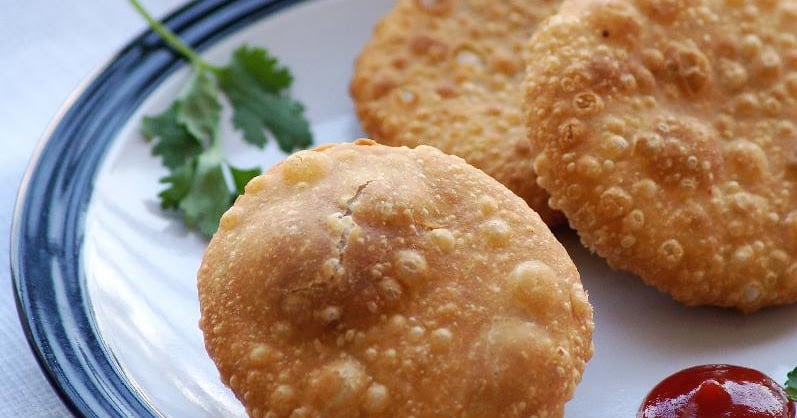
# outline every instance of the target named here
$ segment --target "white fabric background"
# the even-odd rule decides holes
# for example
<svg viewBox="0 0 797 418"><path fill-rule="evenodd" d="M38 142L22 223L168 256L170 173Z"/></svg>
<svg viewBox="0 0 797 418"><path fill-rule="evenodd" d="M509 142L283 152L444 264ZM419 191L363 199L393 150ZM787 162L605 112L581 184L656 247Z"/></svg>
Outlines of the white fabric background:
<svg viewBox="0 0 797 418"><path fill-rule="evenodd" d="M66 417L71 416L45 378L34 358L25 339L17 314L9 269L9 232L17 190L28 161L39 139L71 92L146 26L126 0L0 0L0 417ZM184 1L178 0L141 0L154 16L163 16Z"/></svg>

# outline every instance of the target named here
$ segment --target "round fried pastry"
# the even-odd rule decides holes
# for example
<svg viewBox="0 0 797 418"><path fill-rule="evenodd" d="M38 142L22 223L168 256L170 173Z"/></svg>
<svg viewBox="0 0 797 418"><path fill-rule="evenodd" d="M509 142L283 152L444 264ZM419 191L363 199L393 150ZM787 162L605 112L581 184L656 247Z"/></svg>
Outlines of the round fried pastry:
<svg viewBox="0 0 797 418"><path fill-rule="evenodd" d="M563 211L584 242L615 267L631 271L685 304L733 307L747 312L797 300L797 91L797 2L787 1L566 0L560 13L542 25L529 42L526 108L529 135L538 158L535 163L539 183L551 193L551 206Z"/></svg>
<svg viewBox="0 0 797 418"><path fill-rule="evenodd" d="M424 145L414 149L381 146L365 139L351 144L340 144L297 153L247 184L246 191L226 213L205 254L198 275L201 321L206 347L225 381L253 417L484 417L562 417L564 403L571 395L592 352L592 311L572 261L535 212L502 185L460 159Z"/></svg>
<svg viewBox="0 0 797 418"><path fill-rule="evenodd" d="M521 53L536 24L556 11L560 0L399 0L394 7L376 26L372 37L357 60L350 88L363 129L374 139L384 144L414 147L421 144L432 145L447 153L457 155L495 178L521 197L551 226L561 223L564 217L547 207L548 194L536 184L533 161L526 138L522 111L524 63Z"/></svg>

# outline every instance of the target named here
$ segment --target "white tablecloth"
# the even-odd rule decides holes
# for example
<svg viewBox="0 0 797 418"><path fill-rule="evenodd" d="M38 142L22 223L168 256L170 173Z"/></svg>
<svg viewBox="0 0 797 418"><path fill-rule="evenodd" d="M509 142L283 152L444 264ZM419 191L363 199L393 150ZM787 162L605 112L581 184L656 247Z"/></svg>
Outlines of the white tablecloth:
<svg viewBox="0 0 797 418"><path fill-rule="evenodd" d="M0 0L0 147L0 272L0 383L0 417L62 417L70 415L42 373L25 339L16 310L9 266L9 233L17 190L24 171L37 142L69 94L127 42L144 29L145 24L125 0ZM163 16L184 1L178 0L142 0L144 5L156 16Z"/></svg>

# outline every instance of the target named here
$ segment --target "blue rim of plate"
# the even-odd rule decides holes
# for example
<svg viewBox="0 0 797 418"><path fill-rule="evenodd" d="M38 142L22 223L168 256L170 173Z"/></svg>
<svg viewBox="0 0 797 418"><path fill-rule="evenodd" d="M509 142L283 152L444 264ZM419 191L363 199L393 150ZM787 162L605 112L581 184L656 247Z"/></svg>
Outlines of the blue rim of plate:
<svg viewBox="0 0 797 418"><path fill-rule="evenodd" d="M85 284L86 280L80 257L84 236L84 219L93 189L94 178L107 151L120 130L147 96L173 72L187 63L172 51L151 31L146 31L127 45L94 77L73 95L40 143L24 176L15 207L11 237L11 267L18 312L29 343L48 379L73 413L88 417L156 417L161 415L152 409L125 377L116 360L99 333ZM167 17L163 23L190 45L201 50L217 42L226 36L264 17L305 0L203 0L186 5Z"/></svg>

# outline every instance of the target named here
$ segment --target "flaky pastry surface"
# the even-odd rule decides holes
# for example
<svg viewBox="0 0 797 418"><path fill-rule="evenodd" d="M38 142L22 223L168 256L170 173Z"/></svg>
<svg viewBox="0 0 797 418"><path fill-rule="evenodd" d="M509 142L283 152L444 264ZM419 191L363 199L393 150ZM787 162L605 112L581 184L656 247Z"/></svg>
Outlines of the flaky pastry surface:
<svg viewBox="0 0 797 418"><path fill-rule="evenodd" d="M528 131L534 147L539 183L552 194L551 206L564 212L585 243L618 268L627 269L688 305L705 304L732 307L745 311L797 301L797 103L797 3L790 1L566 0L561 12L541 27L528 44L529 60L526 95Z"/></svg>
<svg viewBox="0 0 797 418"><path fill-rule="evenodd" d="M414 146L426 144L463 158L504 184L524 199L550 226L562 222L561 214L550 210L547 204L548 194L536 184L532 156L525 135L522 110L523 96L522 82L524 74L523 46L538 23L556 11L560 0L399 0L394 7L376 26L372 37L358 58L350 88L362 126L371 137L384 144Z"/></svg>
<svg viewBox="0 0 797 418"><path fill-rule="evenodd" d="M246 192L221 219L221 226L208 247L198 274L201 320L206 346L222 377L253 417L562 417L564 403L571 395L592 352L592 311L572 261L535 212L498 182L459 159L430 147L394 148L359 139L353 144L325 146L295 154L246 185Z"/></svg>

